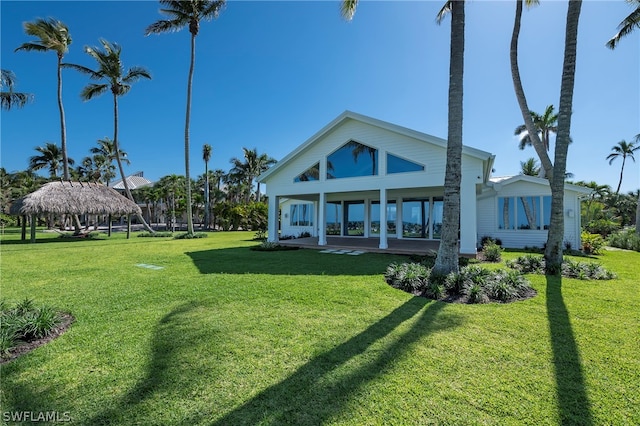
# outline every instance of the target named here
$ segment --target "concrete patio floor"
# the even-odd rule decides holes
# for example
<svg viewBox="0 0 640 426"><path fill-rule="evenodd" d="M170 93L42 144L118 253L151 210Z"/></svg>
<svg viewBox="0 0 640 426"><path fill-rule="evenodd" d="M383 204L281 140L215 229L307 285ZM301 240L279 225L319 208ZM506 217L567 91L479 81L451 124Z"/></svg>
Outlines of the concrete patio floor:
<svg viewBox="0 0 640 426"><path fill-rule="evenodd" d="M437 251L439 247L439 241L415 239L388 239L388 249L379 249L379 239L376 237L363 238L365 237L327 237L327 245L319 246L317 237L309 237L286 240L282 240L278 243L283 245L322 250L332 249L356 250L377 253L402 254L417 254L422 255Z"/></svg>

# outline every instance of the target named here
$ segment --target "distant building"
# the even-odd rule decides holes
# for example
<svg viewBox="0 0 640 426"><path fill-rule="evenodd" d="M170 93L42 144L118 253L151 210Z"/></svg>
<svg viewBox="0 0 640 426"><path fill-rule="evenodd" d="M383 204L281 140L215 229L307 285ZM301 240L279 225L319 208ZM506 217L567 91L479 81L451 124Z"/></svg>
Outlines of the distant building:
<svg viewBox="0 0 640 426"><path fill-rule="evenodd" d="M153 182L143 177L144 172L140 171L126 177L127 184L130 190L134 190L143 187L148 186L152 186ZM124 185L122 179L115 181L109 185L112 188L120 191L124 191Z"/></svg>

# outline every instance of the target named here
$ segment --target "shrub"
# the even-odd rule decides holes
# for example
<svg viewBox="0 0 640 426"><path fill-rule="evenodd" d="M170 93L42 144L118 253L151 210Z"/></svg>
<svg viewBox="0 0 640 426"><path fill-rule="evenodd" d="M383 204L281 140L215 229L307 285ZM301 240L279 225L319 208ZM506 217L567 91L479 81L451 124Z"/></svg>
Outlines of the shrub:
<svg viewBox="0 0 640 426"><path fill-rule="evenodd" d="M497 238L494 238L490 236L486 236L486 235L481 238L480 247L484 247L487 243L494 243L500 246L502 246L502 242L501 239Z"/></svg>
<svg viewBox="0 0 640 426"><path fill-rule="evenodd" d="M591 220L584 228L587 232L593 234L598 234L605 238L610 234L620 229L620 225L618 223L611 220L603 219Z"/></svg>
<svg viewBox="0 0 640 426"><path fill-rule="evenodd" d="M485 303L489 302L489 298L485 293L484 289L482 285L473 283L466 290L466 294L468 298L468 303L472 304L476 304Z"/></svg>
<svg viewBox="0 0 640 426"><path fill-rule="evenodd" d="M311 237L311 234L309 232L305 231L305 232L300 233L297 238L307 238Z"/></svg>
<svg viewBox="0 0 640 426"><path fill-rule="evenodd" d="M436 281L429 281L424 287L423 291L423 295L428 298L436 300L442 298L444 294L445 287L441 284Z"/></svg>
<svg viewBox="0 0 640 426"><path fill-rule="evenodd" d="M601 250L605 244L604 240L600 234L593 234L583 231L581 234L581 240L582 242L581 249L584 253L589 254L599 254Z"/></svg>
<svg viewBox="0 0 640 426"><path fill-rule="evenodd" d="M195 239L204 238L208 237L208 234L203 232L190 233L186 232L188 233L181 233L174 236L174 239Z"/></svg>
<svg viewBox="0 0 640 426"><path fill-rule="evenodd" d="M463 294L467 287L468 287L469 283L465 274L461 272L460 273L452 272L445 277L444 287L449 294L456 295Z"/></svg>
<svg viewBox="0 0 640 426"><path fill-rule="evenodd" d="M13 216L8 215L4 213L0 213L0 226L10 227L14 227L17 226L17 218Z"/></svg>
<svg viewBox="0 0 640 426"><path fill-rule="evenodd" d="M281 251L298 250L300 247L290 246L285 246L281 245L276 242L271 242L264 240L260 245L249 248L254 251Z"/></svg>
<svg viewBox="0 0 640 426"><path fill-rule="evenodd" d="M558 273L562 273L562 276L569 278L575 278L585 280L606 280L613 279L617 276L612 272L607 270L599 264L595 262L580 262L565 258ZM528 273L545 274L545 261L541 256L525 255L506 262L507 266L522 273Z"/></svg>
<svg viewBox="0 0 640 426"><path fill-rule="evenodd" d="M267 230L265 229L258 229L255 234L254 236L254 240L265 240L267 235Z"/></svg>
<svg viewBox="0 0 640 426"><path fill-rule="evenodd" d="M531 254L526 254L515 259L507 261L506 264L509 268L515 269L524 274L528 273L543 274L545 270L545 264L544 257Z"/></svg>
<svg viewBox="0 0 640 426"><path fill-rule="evenodd" d="M631 227L632 228L627 228L614 233L609 236L607 241L610 246L624 249L637 251L640 252L640 236L635 232L635 228Z"/></svg>
<svg viewBox="0 0 640 426"><path fill-rule="evenodd" d="M32 299L25 299L11 308L4 300L0 305L2 309L0 312L0 358L9 355L11 349L20 343L20 341L28 341L48 336L62 323L62 316L50 307L46 306L36 307Z"/></svg>
<svg viewBox="0 0 640 426"><path fill-rule="evenodd" d="M385 275L386 282L395 288L410 292L422 291L430 277L430 269L419 263L403 263L399 264L393 263L388 266Z"/></svg>
<svg viewBox="0 0 640 426"><path fill-rule="evenodd" d="M503 250L499 245L494 242L488 242L482 248L483 252L483 256L486 261L491 262L501 262L501 257Z"/></svg>

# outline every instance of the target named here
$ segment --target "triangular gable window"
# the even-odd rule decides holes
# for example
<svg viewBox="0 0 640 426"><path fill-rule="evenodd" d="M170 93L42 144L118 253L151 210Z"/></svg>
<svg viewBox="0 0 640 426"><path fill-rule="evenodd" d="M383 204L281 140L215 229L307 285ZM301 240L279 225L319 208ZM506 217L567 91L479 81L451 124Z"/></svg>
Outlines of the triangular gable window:
<svg viewBox="0 0 640 426"><path fill-rule="evenodd" d="M378 150L374 148L355 141L351 140L335 151L327 157L327 179L367 176L373 176L378 175Z"/></svg>
<svg viewBox="0 0 640 426"><path fill-rule="evenodd" d="M294 178L294 182L316 181L319 180L319 162L318 162L308 169L303 172L303 173L299 175Z"/></svg>
<svg viewBox="0 0 640 426"><path fill-rule="evenodd" d="M387 153L387 174L392 174L410 172L423 171L425 170L425 166L421 164L401 158L392 154Z"/></svg>

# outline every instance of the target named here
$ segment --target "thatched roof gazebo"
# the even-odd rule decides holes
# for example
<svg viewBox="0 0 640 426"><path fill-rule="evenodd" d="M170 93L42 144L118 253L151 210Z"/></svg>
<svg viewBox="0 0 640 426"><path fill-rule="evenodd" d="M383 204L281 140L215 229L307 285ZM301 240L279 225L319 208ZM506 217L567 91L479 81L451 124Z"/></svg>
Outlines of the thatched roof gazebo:
<svg viewBox="0 0 640 426"><path fill-rule="evenodd" d="M48 182L37 190L13 202L10 208L10 214L28 216L35 216L41 214L63 214L80 215L84 214L107 215L123 215L142 214L139 206L114 190L101 184L82 182ZM31 220L31 241L35 241L35 220Z"/></svg>

